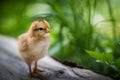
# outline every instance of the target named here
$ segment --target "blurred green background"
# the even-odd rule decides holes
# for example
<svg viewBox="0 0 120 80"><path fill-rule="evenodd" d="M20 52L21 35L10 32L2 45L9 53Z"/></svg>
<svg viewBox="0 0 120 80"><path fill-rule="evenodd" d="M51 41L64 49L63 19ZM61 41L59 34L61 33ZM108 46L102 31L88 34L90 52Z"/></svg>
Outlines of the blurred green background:
<svg viewBox="0 0 120 80"><path fill-rule="evenodd" d="M49 54L57 57L61 59L62 60L68 60L74 62L75 62L79 65L83 65L84 67L93 71L99 73L106 75L108 75L114 78L120 78L120 8L120 0L1 0L0 3L0 34L5 34L3 35L11 36L16 38L21 34L27 31L32 22L37 19L44 19L48 21L50 23L51 27L51 45L49 50Z"/></svg>

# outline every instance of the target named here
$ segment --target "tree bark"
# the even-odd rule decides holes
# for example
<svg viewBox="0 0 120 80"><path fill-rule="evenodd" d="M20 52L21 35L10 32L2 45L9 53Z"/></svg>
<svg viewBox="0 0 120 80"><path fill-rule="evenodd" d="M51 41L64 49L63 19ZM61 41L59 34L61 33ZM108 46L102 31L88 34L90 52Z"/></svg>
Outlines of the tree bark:
<svg viewBox="0 0 120 80"><path fill-rule="evenodd" d="M13 38L7 37L0 35L0 80L114 80L110 78L99 74L97 74L89 70L76 67L72 67L67 65L65 65L49 56L47 56L42 59L38 62L38 66L46 71L44 72L40 75L40 78L32 78L28 77L28 67L20 55L18 51L18 45L17 40Z"/></svg>

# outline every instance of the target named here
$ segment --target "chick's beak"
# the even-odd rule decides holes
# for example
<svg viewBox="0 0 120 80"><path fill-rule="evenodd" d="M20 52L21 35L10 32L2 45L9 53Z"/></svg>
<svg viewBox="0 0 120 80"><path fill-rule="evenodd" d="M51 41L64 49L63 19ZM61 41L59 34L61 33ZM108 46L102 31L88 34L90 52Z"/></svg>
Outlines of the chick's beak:
<svg viewBox="0 0 120 80"><path fill-rule="evenodd" d="M47 29L46 28L45 33L50 33L50 31L51 30Z"/></svg>

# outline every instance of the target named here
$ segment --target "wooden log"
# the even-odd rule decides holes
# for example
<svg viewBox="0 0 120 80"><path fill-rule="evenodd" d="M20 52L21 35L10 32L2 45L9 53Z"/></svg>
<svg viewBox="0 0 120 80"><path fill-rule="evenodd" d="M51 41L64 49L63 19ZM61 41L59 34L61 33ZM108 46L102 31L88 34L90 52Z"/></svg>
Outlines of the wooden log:
<svg viewBox="0 0 120 80"><path fill-rule="evenodd" d="M39 67L45 70L46 71L42 73L39 79L37 78L32 78L28 77L28 68L26 64L22 58L21 57L18 51L18 45L17 40L13 38L7 37L0 35L0 80L114 80L110 78L99 74L97 74L89 70L76 67L72 66L73 67L66 65L65 65L56 60L49 56L47 56L40 60L38 64Z"/></svg>

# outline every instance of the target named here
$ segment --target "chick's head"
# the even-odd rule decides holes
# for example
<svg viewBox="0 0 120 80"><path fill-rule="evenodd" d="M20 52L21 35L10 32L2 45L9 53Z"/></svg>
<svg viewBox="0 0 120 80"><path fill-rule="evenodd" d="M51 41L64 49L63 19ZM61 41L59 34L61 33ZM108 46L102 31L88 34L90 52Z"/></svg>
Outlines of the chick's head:
<svg viewBox="0 0 120 80"><path fill-rule="evenodd" d="M38 20L34 22L33 22L31 26L29 32L30 30L30 33L34 36L40 36L45 37L49 35L50 31L50 27L48 22L44 20Z"/></svg>

